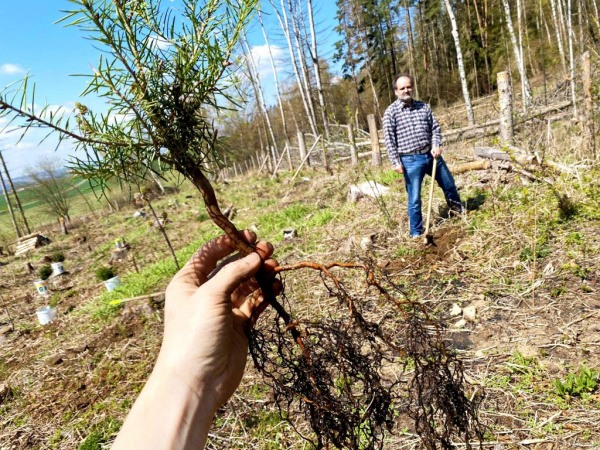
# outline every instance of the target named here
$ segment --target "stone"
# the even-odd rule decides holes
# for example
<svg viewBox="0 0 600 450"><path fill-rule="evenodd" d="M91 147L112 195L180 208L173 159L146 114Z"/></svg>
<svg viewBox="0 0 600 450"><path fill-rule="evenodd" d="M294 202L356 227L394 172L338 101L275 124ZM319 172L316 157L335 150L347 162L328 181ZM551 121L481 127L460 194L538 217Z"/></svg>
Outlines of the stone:
<svg viewBox="0 0 600 450"><path fill-rule="evenodd" d="M450 315L453 316L457 316L461 314L462 313L462 309L458 304L454 303L450 312Z"/></svg>
<svg viewBox="0 0 600 450"><path fill-rule="evenodd" d="M360 245L363 250L368 250L373 247L373 240L371 236L368 236L361 238Z"/></svg>
<svg viewBox="0 0 600 450"><path fill-rule="evenodd" d="M453 328L459 329L465 327L466 323L467 323L466 320L462 319L458 320L453 326Z"/></svg>
<svg viewBox="0 0 600 450"><path fill-rule="evenodd" d="M46 359L46 364L49 366L54 366L59 364L63 362L64 356L63 354L56 354L51 356Z"/></svg>
<svg viewBox="0 0 600 450"><path fill-rule="evenodd" d="M283 230L283 238L286 239L292 239L298 237L298 234L296 229L294 228L288 228Z"/></svg>
<svg viewBox="0 0 600 450"><path fill-rule="evenodd" d="M390 188L373 181L369 181L356 185L351 185L350 190L349 197L354 192L359 192L366 196L370 197L375 198L385 195L389 192Z"/></svg>
<svg viewBox="0 0 600 450"><path fill-rule="evenodd" d="M466 307L462 310L464 319L469 322L475 322L477 314L477 310L475 306L471 305Z"/></svg>

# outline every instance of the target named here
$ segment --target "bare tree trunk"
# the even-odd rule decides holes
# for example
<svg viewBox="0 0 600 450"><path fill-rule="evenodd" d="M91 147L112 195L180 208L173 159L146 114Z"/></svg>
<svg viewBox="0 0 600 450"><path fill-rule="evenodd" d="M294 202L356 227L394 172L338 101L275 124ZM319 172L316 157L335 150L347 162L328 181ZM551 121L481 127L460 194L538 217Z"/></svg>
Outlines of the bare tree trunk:
<svg viewBox="0 0 600 450"><path fill-rule="evenodd" d="M263 92L258 73L252 54L245 35L241 38L243 46L245 45L247 53L247 59L249 62L250 79L255 91L256 97L267 125L270 136L274 147L277 149L277 143L266 105Z"/></svg>
<svg viewBox="0 0 600 450"><path fill-rule="evenodd" d="M405 15L404 13L407 36L407 43L409 55L409 63L412 74L415 80L415 97L419 98L419 93L418 89L419 85L418 78L418 73L416 65L416 54L414 44L412 25L410 15L410 11L409 7L408 0L405 0L404 3Z"/></svg>
<svg viewBox="0 0 600 450"><path fill-rule="evenodd" d="M274 78L275 88L278 103L280 112L285 139L286 145L290 148L290 142L288 132L286 119L283 106L283 102L281 97L277 71L275 65L274 60L271 49L265 29L263 24L262 17L261 13L259 8L258 12L258 16L261 27L269 55Z"/></svg>
<svg viewBox="0 0 600 450"><path fill-rule="evenodd" d="M500 122L499 132L501 144L502 146L514 144L513 125L513 98L511 81L509 72L501 72L497 74L498 92L499 92Z"/></svg>
<svg viewBox="0 0 600 450"><path fill-rule="evenodd" d="M0 150L0 160L2 164L7 179L12 191L15 198L16 204L20 212L27 234L31 234L31 231L19 198L11 177L4 160L2 152Z"/></svg>
<svg viewBox="0 0 600 450"><path fill-rule="evenodd" d="M595 131L592 90L591 64L590 57L590 52L586 51L583 55L583 82L585 101L586 108L585 109L585 126L588 143L588 149L595 160L597 156L596 152L595 138Z"/></svg>
<svg viewBox="0 0 600 450"><path fill-rule="evenodd" d="M314 117L311 113L306 92L303 87L292 43L290 30L288 25L287 14L282 0L281 0L283 9L282 13L283 17L281 15L279 11L274 4L273 0L269 0L278 18L281 27L287 42L291 60L292 68L293 68L298 88L301 96L307 119L311 128L313 134L317 135L318 133Z"/></svg>
<svg viewBox="0 0 600 450"><path fill-rule="evenodd" d="M304 52L304 47L300 40L301 34L297 19L298 15L292 10L292 5L291 0L288 0L288 4L290 11L290 19L292 24L294 40L299 54L298 62L301 70L302 79L307 97L308 104L312 119L316 129L318 128L316 125L317 121L311 92L311 85L309 73ZM283 0L281 0L282 6L283 8Z"/></svg>
<svg viewBox="0 0 600 450"><path fill-rule="evenodd" d="M567 21L569 53L570 81L570 86L571 96L573 107L573 114L574 118L578 118L578 116L575 87L575 72L573 43L573 39L574 35L572 27L572 13L571 6L572 0L567 0Z"/></svg>
<svg viewBox="0 0 600 450"><path fill-rule="evenodd" d="M0 170L0 179L2 186L3 191L9 212L17 238L20 238L22 235L19 229L14 213L7 188L2 174Z"/></svg>
<svg viewBox="0 0 600 450"><path fill-rule="evenodd" d="M449 0L444 0L445 6L452 25L452 37L453 35L457 56L457 62L462 88L469 124L474 125L475 123L474 114L469 93L464 66L462 53L456 20L452 7Z"/></svg>
<svg viewBox="0 0 600 450"><path fill-rule="evenodd" d="M358 164L357 149L355 141L354 131L354 127L352 123L348 123L348 134L350 146L351 156L351 167L356 167Z"/></svg>
<svg viewBox="0 0 600 450"><path fill-rule="evenodd" d="M522 89L522 96L523 110L526 111L530 106L532 102L532 96L528 78L525 69L522 53L520 52L512 23L510 8L508 0L502 0L504 7L507 26L511 40L521 79Z"/></svg>
<svg viewBox="0 0 600 450"><path fill-rule="evenodd" d="M325 136L328 141L330 140L329 125L322 84L321 80L318 56L316 36L313 17L312 0L307 0L308 12L311 34L311 57L312 59L319 102L321 109L323 123Z"/></svg>

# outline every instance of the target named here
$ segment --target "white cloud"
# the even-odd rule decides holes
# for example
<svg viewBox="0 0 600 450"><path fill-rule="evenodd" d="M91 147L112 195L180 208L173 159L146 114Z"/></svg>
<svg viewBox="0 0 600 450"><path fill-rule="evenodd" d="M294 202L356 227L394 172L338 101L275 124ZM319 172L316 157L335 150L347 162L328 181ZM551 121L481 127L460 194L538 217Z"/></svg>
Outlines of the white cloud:
<svg viewBox="0 0 600 450"><path fill-rule="evenodd" d="M260 78L261 80L268 77L272 76L272 68L268 48L266 44L262 45L253 46L251 50L252 57ZM270 48L275 64L277 70L281 65L280 63L284 56L283 48L271 45Z"/></svg>
<svg viewBox="0 0 600 450"><path fill-rule="evenodd" d="M8 63L0 65L0 74L5 75L18 75L25 74L26 72L27 71L17 64L13 64Z"/></svg>
<svg viewBox="0 0 600 450"><path fill-rule="evenodd" d="M160 50L164 50L170 47L172 44L168 41L161 37L157 35L153 35L148 38L149 39L151 43L150 44L151 47L155 46Z"/></svg>

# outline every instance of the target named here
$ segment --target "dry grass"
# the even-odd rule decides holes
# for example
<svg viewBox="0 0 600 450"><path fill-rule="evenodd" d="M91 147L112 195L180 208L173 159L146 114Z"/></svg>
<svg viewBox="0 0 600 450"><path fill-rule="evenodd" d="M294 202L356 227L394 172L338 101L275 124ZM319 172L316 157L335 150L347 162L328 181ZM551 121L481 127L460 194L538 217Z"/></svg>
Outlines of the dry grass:
<svg viewBox="0 0 600 450"><path fill-rule="evenodd" d="M553 449L600 447L600 397L597 391L583 397L562 398L554 390L555 379L565 379L569 373L577 373L582 362L598 370L600 349L600 203L599 169L587 162L587 170L572 164L573 175L554 175L556 192L568 195L576 207L571 218L561 217L557 197L547 185L522 179L518 174L494 170L461 174L456 180L472 210L462 217L446 219L438 215L435 222L435 247L425 248L408 240L404 187L390 172L335 170L334 177L310 170L305 173L310 179L293 187L263 178L236 180L219 190L223 204L234 203L238 209L236 223L243 227L257 226L259 235L276 243L279 262L289 264L308 259L321 263L370 259L411 298L419 300L446 325L445 339L462 356L476 396L486 393L480 418L488 427L486 447L498 449L526 448ZM0 443L2 448L101 448L110 444L152 367L162 335L162 310L135 301L122 308L107 307L110 298L91 276L95 268L107 262L115 237L124 236L132 243L145 276L136 276L126 261L117 266L127 282L119 295L125 297L163 290L173 270L159 235L148 231L148 225L131 220L132 209L82 224L67 238L52 232L53 246L38 250L31 260L37 269L40 257L60 248L67 255L64 291L56 291L60 318L45 327L38 326L33 311L46 302L33 294L33 277L21 271L22 259L2 258L0 290L17 330L12 331L5 309L0 311ZM268 390L250 363L240 389L216 417L207 448L255 449L310 448L292 428L308 435L307 423L297 414L282 422ZM173 195L182 207L169 209L166 198L156 203L157 210L168 210L174 223L168 230L176 248L190 247L219 233L209 222L197 220L201 209L198 197L186 199L189 189ZM526 149L543 148L547 157L570 165L584 156L576 153L581 148L570 123L556 124L548 141L545 121L521 127L518 139ZM337 304L314 273L299 270L285 276L286 291L296 315L335 315ZM393 188L384 205L364 198L354 205L346 201L348 185L366 178L386 181ZM406 417L399 416L393 433L386 438L386 449L418 448L419 440ZM469 160L473 144L493 145L493 138L454 144L446 150L450 163ZM461 316L450 316L453 304L476 307L476 318L461 328L452 327ZM360 277L343 273L346 288L358 295L365 290ZM282 241L281 227L298 227L299 238ZM437 191L433 211L443 209L442 193ZM361 248L361 238L372 236L372 246ZM77 245L76 237L85 234L88 242Z"/></svg>

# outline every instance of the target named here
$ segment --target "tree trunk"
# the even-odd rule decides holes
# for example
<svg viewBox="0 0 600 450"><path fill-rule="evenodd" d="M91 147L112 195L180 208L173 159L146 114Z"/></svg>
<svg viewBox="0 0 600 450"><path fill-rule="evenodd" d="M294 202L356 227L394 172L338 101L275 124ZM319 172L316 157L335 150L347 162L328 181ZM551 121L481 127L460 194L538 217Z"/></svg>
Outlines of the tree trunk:
<svg viewBox="0 0 600 450"><path fill-rule="evenodd" d="M264 118L266 122L271 139L274 147L277 149L277 143L271 122L266 105L262 88L252 53L245 36L242 39L242 44L245 45L247 52L247 56L249 63L250 79L255 91L257 102L258 102Z"/></svg>
<svg viewBox="0 0 600 450"><path fill-rule="evenodd" d="M572 16L571 6L572 0L567 0L567 22L569 53L570 82L571 99L573 106L573 117L576 118L578 117L577 105L575 87L575 71L574 58L573 41Z"/></svg>
<svg viewBox="0 0 600 450"><path fill-rule="evenodd" d="M500 125L499 129L501 145L514 145L513 124L513 97L510 76L510 72L502 72L497 74L497 79L499 96L500 114Z"/></svg>
<svg viewBox="0 0 600 450"><path fill-rule="evenodd" d="M0 160L2 164L7 179L12 191L15 198L16 204L22 218L27 234L31 234L31 231L23 209L17 192L10 176L10 174L5 163L2 152L0 150Z"/></svg>
<svg viewBox="0 0 600 450"><path fill-rule="evenodd" d="M372 153L372 165L378 167L382 165L381 151L380 149L378 132L375 117L372 113L368 117L368 124L370 136Z"/></svg>
<svg viewBox="0 0 600 450"><path fill-rule="evenodd" d="M290 144L285 113L284 112L283 103L280 92L280 88L278 80L278 76L273 57L270 44L263 24L262 17L260 10L258 10L258 16L261 27L267 48L269 54L271 65L274 78L275 88L278 103L282 122L282 126L285 138L285 142L289 149Z"/></svg>
<svg viewBox="0 0 600 450"><path fill-rule="evenodd" d="M311 91L311 85L309 72L306 63L306 59L304 51L304 47L301 43L300 39L301 35L297 20L298 15L293 14L291 0L288 0L288 3L290 11L290 18L292 25L295 44L299 54L298 62L300 66L302 78L309 108L314 125L317 130L316 122L317 124L316 117ZM281 0L282 6L283 8L283 0Z"/></svg>
<svg viewBox="0 0 600 450"><path fill-rule="evenodd" d="M586 51L583 56L583 84L586 108L585 109L585 125L588 149L593 159L597 158L595 140L596 140L595 131L593 104L592 87L590 52Z"/></svg>
<svg viewBox="0 0 600 450"><path fill-rule="evenodd" d="M457 56L457 62L462 88L469 124L474 125L475 123L474 114L469 93L464 66L462 53L456 20L452 7L449 0L444 0L445 6L452 25L452 37L453 35Z"/></svg>
<svg viewBox="0 0 600 450"><path fill-rule="evenodd" d="M20 238L22 235L17 224L12 206L7 188L1 170L0 173L0 179L7 206L13 225L17 238Z"/></svg>
<svg viewBox="0 0 600 450"><path fill-rule="evenodd" d="M528 78L525 70L523 58L518 46L517 41L512 23L510 8L508 0L501 0L503 1L507 26L512 44L514 53L522 83L522 96L523 110L526 111L530 106L532 102L532 96Z"/></svg>
<svg viewBox="0 0 600 450"><path fill-rule="evenodd" d="M559 51L561 62L565 76L568 73L566 64L566 60L565 55L561 33L561 29L559 23L556 10L556 0L550 0L552 10L553 18L556 34L557 44Z"/></svg>
<svg viewBox="0 0 600 450"><path fill-rule="evenodd" d="M287 14L282 0L281 1L283 9L283 18L274 4L273 0L269 0L278 18L282 30L287 42L291 60L291 64L295 75L297 85L301 96L307 119L311 128L313 135L318 133L313 115L311 115L308 99L303 87L292 43L290 30L287 21Z"/></svg>
<svg viewBox="0 0 600 450"><path fill-rule="evenodd" d="M323 123L325 136L328 141L330 140L328 116L324 98L319 66L317 46L316 35L313 18L312 0L307 0L308 12L311 34L311 45L312 51L310 52L313 63L316 84L319 102L321 109Z"/></svg>

